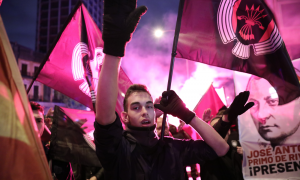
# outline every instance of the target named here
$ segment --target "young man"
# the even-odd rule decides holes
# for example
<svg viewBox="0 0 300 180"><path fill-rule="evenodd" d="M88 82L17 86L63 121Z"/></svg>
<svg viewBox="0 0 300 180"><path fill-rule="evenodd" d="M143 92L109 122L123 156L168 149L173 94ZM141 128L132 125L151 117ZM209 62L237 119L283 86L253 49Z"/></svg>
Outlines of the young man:
<svg viewBox="0 0 300 180"><path fill-rule="evenodd" d="M124 101L124 112L122 112L120 120L119 115L115 113L118 91L118 76L121 59L124 55L126 43L130 41L132 34L136 27L141 16L146 12L147 8L144 6L136 8L136 0L109 1L104 1L104 23L103 32L104 50L105 56L99 78L96 106L96 118L94 135L97 155L104 169L106 179L128 179L132 180L145 179L184 179L184 168L185 166L213 159L226 154L228 150L228 145L217 132L186 108L184 104L174 91L168 91L163 93L160 103L155 105L155 107L166 113L176 116L192 126L202 137L205 141L183 141L167 138L163 141L159 141L154 132L155 126L155 114L153 100L145 85L134 85L130 87L126 93ZM123 122L126 126L125 131L122 129L121 118ZM242 108L244 108L245 101L240 101Z"/></svg>
<svg viewBox="0 0 300 180"><path fill-rule="evenodd" d="M52 164L52 176L59 180L70 180L74 179L72 170L70 164L67 162L65 162L54 160ZM45 128L44 115L44 109L40 104L31 101L30 103L33 113L34 117L36 121L39 136L41 137L43 133ZM44 142L42 142L47 159L48 159L48 153L49 149L48 148ZM49 131L50 130L46 129L47 130Z"/></svg>
<svg viewBox="0 0 300 180"><path fill-rule="evenodd" d="M250 92L249 100L255 104L252 109L251 107L250 113L256 128L261 137L267 141L270 141L271 145L274 147L278 145L289 144L294 144L298 141L300 134L300 115L299 111L300 107L300 98L296 98L296 99L289 103L284 105L278 106L278 96L273 88L267 80L255 76L251 76L248 83L247 88Z"/></svg>
<svg viewBox="0 0 300 180"><path fill-rule="evenodd" d="M30 103L32 110L36 123L38 130L39 137L41 137L43 133L45 128L44 115L44 108L39 104L35 102L30 102Z"/></svg>

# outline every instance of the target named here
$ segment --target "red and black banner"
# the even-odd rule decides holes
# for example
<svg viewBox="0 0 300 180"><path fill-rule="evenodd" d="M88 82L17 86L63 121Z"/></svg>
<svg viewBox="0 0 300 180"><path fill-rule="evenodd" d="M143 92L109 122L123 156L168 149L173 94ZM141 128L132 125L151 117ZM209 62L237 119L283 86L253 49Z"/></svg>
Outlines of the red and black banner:
<svg viewBox="0 0 300 180"><path fill-rule="evenodd" d="M88 107L93 109L92 99L95 103L95 97L97 92L98 78L104 56L103 47L102 34L85 7L81 2L73 10L65 27L59 35L52 49L50 49L45 59L45 62L40 65L40 72L36 80L58 91ZM119 114L124 109L122 104L125 93L127 89L132 83L121 67L119 78L119 92L116 110Z"/></svg>
<svg viewBox="0 0 300 180"><path fill-rule="evenodd" d="M300 95L300 86L290 58L275 21L274 16L263 0L186 0L184 6L178 43L175 57L188 59L211 65L248 73L265 78L276 90L279 96L279 104L284 104L290 102Z"/></svg>

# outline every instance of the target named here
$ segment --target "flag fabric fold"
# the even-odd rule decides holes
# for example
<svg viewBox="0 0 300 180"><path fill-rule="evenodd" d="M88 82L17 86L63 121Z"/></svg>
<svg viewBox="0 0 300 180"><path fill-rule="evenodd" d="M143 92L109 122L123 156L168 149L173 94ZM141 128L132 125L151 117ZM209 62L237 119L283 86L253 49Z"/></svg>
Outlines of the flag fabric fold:
<svg viewBox="0 0 300 180"><path fill-rule="evenodd" d="M178 43L176 54L176 58L183 58L196 61L214 66L221 67L237 71L249 73L267 79L276 90L279 97L279 104L284 104L290 102L300 95L300 86L284 43L275 22L274 16L263 0L186 0L184 6Z"/></svg>
<svg viewBox="0 0 300 180"><path fill-rule="evenodd" d="M55 45L50 51L49 56L45 58L46 62L41 64L42 68L36 80L58 91L71 98L92 109L93 109L92 99L95 103L95 96L97 92L98 78L104 56L103 47L102 34L85 7L81 2L73 11L70 15L69 21L61 32ZM132 83L121 67L119 78L119 95L116 110L119 114L122 110L122 104L125 93L127 89Z"/></svg>
<svg viewBox="0 0 300 180"><path fill-rule="evenodd" d="M211 84L207 91L206 92L199 101L197 105L195 106L194 111L198 117L202 118L203 113L206 109L210 108L211 110L211 115L214 116L216 115L220 108L224 106L224 104L220 98L212 84Z"/></svg>
<svg viewBox="0 0 300 180"><path fill-rule="evenodd" d="M52 179L50 171L41 141L38 136L36 123L28 100L21 75L8 38L5 30L1 16L0 17L0 103L0 142L1 146L0 151L1 156L0 159L0 179L19 179L30 180L35 179L48 180Z"/></svg>
<svg viewBox="0 0 300 180"><path fill-rule="evenodd" d="M220 108L224 106L223 102L222 101L216 91L212 84L211 84L206 92L201 98L195 107L193 111L195 112L198 117L202 118L204 111L209 108L211 109L211 115L214 117L217 113ZM191 137L191 138L195 140L198 139L202 139L200 135L192 128L188 125L184 125L183 128L184 131L188 133Z"/></svg>
<svg viewBox="0 0 300 180"><path fill-rule="evenodd" d="M93 132L94 128L93 124L95 116L93 111L86 111L73 109L63 108L55 106L54 111L54 117L51 131L52 131L50 144L49 155L51 159L57 160L74 163L87 166L94 167L102 167L98 158L95 151L95 145L92 140L92 138L86 133Z"/></svg>

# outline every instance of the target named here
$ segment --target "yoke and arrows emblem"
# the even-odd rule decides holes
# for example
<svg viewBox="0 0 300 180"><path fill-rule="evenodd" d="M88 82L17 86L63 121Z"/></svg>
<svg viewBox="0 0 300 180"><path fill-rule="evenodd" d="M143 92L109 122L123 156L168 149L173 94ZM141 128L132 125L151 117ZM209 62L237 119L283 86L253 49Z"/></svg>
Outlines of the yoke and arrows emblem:
<svg viewBox="0 0 300 180"><path fill-rule="evenodd" d="M259 22L259 19L266 17L268 15L262 15L262 13L264 10L263 8L260 12L259 8L260 6L256 7L258 8L254 10L254 6L253 4L250 10L246 4L246 8L247 16L243 15L237 17L238 20L245 20L245 24L246 23L240 30L239 33L241 37L245 40L250 40L255 39L255 37L252 31L252 26L257 25L258 25L259 28L263 30L265 29L262 24L263 23Z"/></svg>
<svg viewBox="0 0 300 180"><path fill-rule="evenodd" d="M232 54L239 58L244 59L248 59L250 56L250 46L252 46L254 50L254 53L256 56L274 53L274 52L280 48L283 43L283 41L279 33L279 31L273 19L269 16L259 0L222 0L219 6L217 23L220 37L223 43L227 44L235 40L237 41L233 49L232 50Z"/></svg>

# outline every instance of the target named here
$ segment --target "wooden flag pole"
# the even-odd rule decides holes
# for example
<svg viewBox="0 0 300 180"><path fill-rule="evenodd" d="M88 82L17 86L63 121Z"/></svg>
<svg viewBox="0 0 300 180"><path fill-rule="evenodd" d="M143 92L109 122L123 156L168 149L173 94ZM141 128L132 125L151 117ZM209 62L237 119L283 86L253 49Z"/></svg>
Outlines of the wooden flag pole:
<svg viewBox="0 0 300 180"><path fill-rule="evenodd" d="M171 56L171 60L169 74L167 89L168 92L171 88L171 85L173 72L175 57L177 53L176 54L178 40L179 36L180 29L181 23L181 19L182 17L184 4L185 0L180 0L178 9L178 13L176 25L174 38L173 43L172 53ZM166 119L166 113L164 113L163 118L161 134L161 140L165 139L164 138L164 135Z"/></svg>

